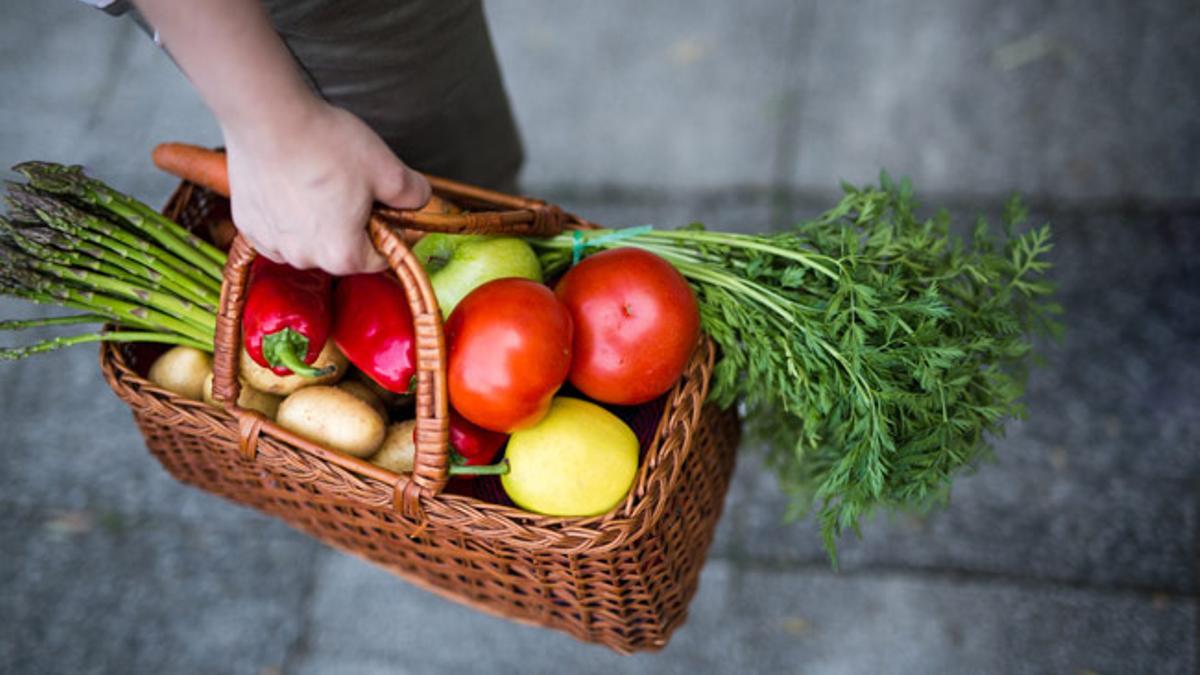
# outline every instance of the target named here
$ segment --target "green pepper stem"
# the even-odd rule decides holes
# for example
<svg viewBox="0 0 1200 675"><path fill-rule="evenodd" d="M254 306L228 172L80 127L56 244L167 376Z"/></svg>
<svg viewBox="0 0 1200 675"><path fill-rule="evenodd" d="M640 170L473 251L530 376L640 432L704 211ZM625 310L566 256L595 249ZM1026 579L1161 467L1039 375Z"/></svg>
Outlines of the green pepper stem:
<svg viewBox="0 0 1200 675"><path fill-rule="evenodd" d="M476 466L468 465L451 465L449 468L449 474L454 475L507 475L510 471L510 466L506 457L497 464Z"/></svg>
<svg viewBox="0 0 1200 675"><path fill-rule="evenodd" d="M331 374L336 370L336 366L332 365L322 368L316 368L305 363L303 359L298 353L301 349L307 352L309 342L304 337L302 340L288 339L277 333L264 339L264 355L272 366L281 366L291 370L294 374L307 378L316 378ZM268 350L266 342L275 336L280 336L272 347ZM290 329L285 329L281 333L295 332Z"/></svg>

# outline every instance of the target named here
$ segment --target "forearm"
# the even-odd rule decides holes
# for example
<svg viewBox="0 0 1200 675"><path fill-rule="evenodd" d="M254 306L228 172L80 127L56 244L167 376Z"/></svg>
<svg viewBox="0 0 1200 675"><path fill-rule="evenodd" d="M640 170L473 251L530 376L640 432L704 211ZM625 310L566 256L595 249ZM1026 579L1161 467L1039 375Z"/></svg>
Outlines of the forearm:
<svg viewBox="0 0 1200 675"><path fill-rule="evenodd" d="M290 127L299 127L305 115L310 114L318 100L302 77L292 56L273 28L259 0L135 0L135 5L158 32L164 44L218 120L225 134L284 132Z"/></svg>
<svg viewBox="0 0 1200 675"><path fill-rule="evenodd" d="M286 46L273 28L259 0L133 0L218 119L225 140L232 215L240 231L263 256L301 268L320 267L336 275L378 271L387 265L372 247L364 226L376 199L397 208L418 208L429 199L429 184L397 158L378 135L353 114L328 104L310 89Z"/></svg>

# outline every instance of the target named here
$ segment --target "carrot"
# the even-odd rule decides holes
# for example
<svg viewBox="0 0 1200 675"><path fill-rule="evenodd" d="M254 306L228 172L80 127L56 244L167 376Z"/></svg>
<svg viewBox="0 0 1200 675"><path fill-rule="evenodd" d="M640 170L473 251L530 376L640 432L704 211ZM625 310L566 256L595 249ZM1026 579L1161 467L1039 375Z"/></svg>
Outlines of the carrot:
<svg viewBox="0 0 1200 675"><path fill-rule="evenodd" d="M171 142L159 144L152 152L152 158L155 165L164 171L180 178L197 184L227 197L230 193L229 182L224 153L188 144Z"/></svg>
<svg viewBox="0 0 1200 675"><path fill-rule="evenodd" d="M226 197L230 195L228 175L224 152L209 149L185 143L170 142L157 145L152 152L152 160L159 169L183 179L206 188ZM431 195L430 199L419 211L428 213L447 214L461 213L462 209L451 202L435 195Z"/></svg>

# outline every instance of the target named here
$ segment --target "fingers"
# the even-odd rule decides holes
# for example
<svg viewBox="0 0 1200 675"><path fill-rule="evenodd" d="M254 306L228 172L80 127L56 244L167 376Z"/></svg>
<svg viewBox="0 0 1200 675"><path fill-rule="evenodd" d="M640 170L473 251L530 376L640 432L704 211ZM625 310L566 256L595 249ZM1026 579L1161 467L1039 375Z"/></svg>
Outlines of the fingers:
<svg viewBox="0 0 1200 675"><path fill-rule="evenodd" d="M386 260L375 250L365 231L359 231L351 236L327 241L314 262L316 266L336 276L376 272L387 268Z"/></svg>
<svg viewBox="0 0 1200 675"><path fill-rule="evenodd" d="M254 209L247 209L240 199L233 198L231 209L231 217L239 233L251 246L260 255L278 263L286 262L285 257L274 243L274 238L269 236L260 236L260 232L270 234L270 228L264 224L257 214Z"/></svg>
<svg viewBox="0 0 1200 675"><path fill-rule="evenodd" d="M242 235L257 253L257 254L277 263L281 263L285 262L284 256L280 252L258 240L247 233L242 233Z"/></svg>
<svg viewBox="0 0 1200 675"><path fill-rule="evenodd" d="M363 268L361 271L365 273L371 273L383 271L389 267L386 259L376 250L368 238L364 238L365 251L363 255Z"/></svg>
<svg viewBox="0 0 1200 675"><path fill-rule="evenodd" d="M374 192L377 200L394 208L403 209L416 209L425 205L430 200L431 188L425 177L409 168L396 158L390 157L376 174Z"/></svg>
<svg viewBox="0 0 1200 675"><path fill-rule="evenodd" d="M337 276L380 271L387 268L386 260L375 250L365 229L358 226L354 220L355 225L348 222L341 227L311 227L313 233L306 236L296 233L282 236L274 235L268 230L268 237L263 237L254 232L244 230L243 235L259 254L275 262L284 263L298 269L319 268Z"/></svg>

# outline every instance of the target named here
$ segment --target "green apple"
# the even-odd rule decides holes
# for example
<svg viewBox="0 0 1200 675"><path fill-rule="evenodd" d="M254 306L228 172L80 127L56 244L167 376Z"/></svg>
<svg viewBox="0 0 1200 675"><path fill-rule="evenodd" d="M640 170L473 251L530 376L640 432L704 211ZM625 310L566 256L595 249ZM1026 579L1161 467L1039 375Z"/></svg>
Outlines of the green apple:
<svg viewBox="0 0 1200 675"><path fill-rule="evenodd" d="M457 235L438 233L431 233L424 236L412 249L428 274L444 318L448 318L453 309L466 295L479 286L496 279L514 277L529 279L541 283L542 271L537 256L529 244L519 238L482 235Z"/></svg>

